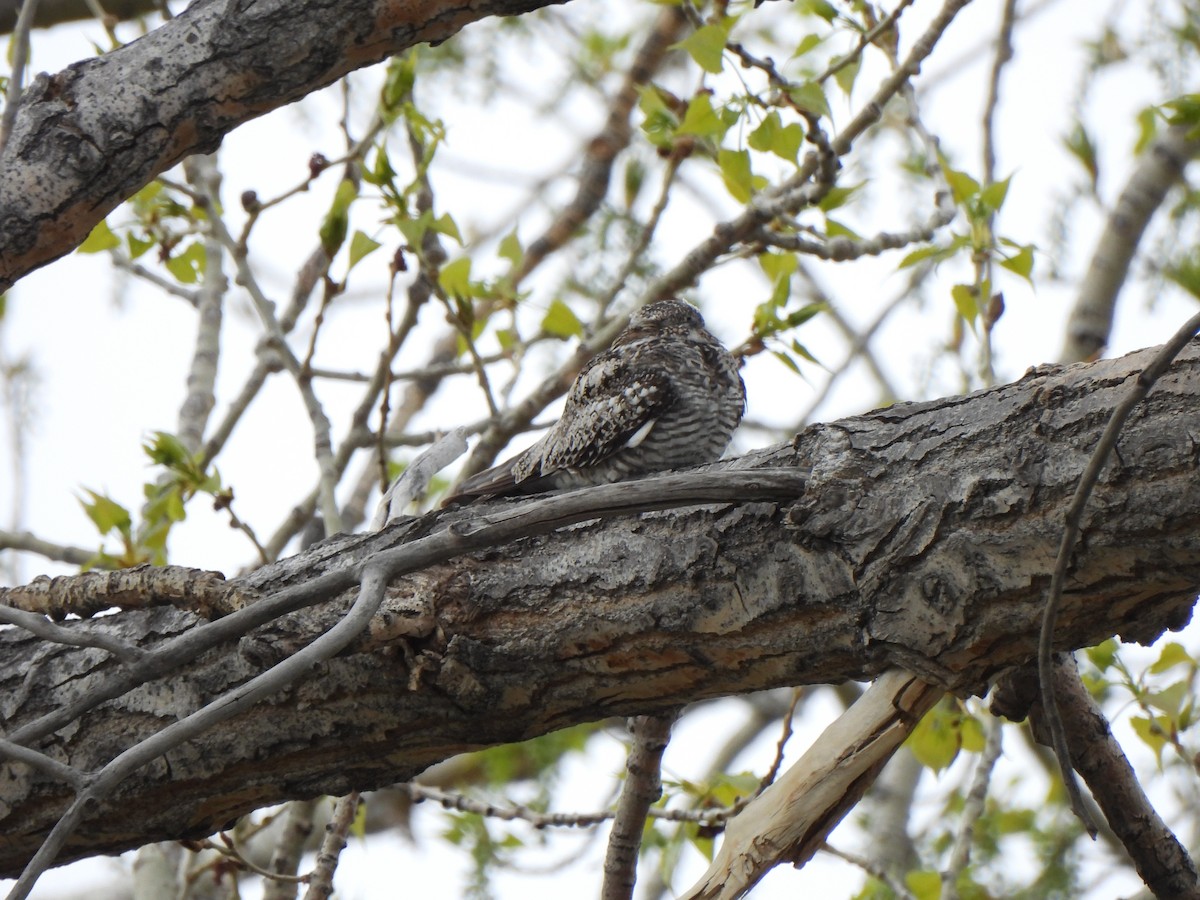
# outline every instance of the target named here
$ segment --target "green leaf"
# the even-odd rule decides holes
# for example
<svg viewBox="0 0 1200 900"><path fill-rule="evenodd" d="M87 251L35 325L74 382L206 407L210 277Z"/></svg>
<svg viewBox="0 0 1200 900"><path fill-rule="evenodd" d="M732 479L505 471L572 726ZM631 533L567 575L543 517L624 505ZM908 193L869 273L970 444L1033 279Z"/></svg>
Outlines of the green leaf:
<svg viewBox="0 0 1200 900"><path fill-rule="evenodd" d="M1094 666L1101 672L1105 671L1114 663L1119 643L1114 639L1110 638L1099 644L1086 650L1087 656Z"/></svg>
<svg viewBox="0 0 1200 900"><path fill-rule="evenodd" d="M819 361L805 346L793 339L790 343L791 349L804 359L815 365L822 365ZM816 306L825 307L823 303L811 304L809 306Z"/></svg>
<svg viewBox="0 0 1200 900"><path fill-rule="evenodd" d="M319 229L319 235L322 246L328 256L332 258L340 248L345 240L348 230L349 208L358 195L358 188L355 182L344 178L339 184L330 207Z"/></svg>
<svg viewBox="0 0 1200 900"><path fill-rule="evenodd" d="M979 753L985 749L986 737L981 723L975 716L965 714L961 720L961 727L960 731L962 748L968 752Z"/></svg>
<svg viewBox="0 0 1200 900"><path fill-rule="evenodd" d="M1130 719L1131 727L1138 736L1155 754L1159 767L1162 768L1162 752L1167 743L1167 731L1164 727L1166 720L1162 717L1151 718L1139 716L1135 716Z"/></svg>
<svg viewBox="0 0 1200 900"><path fill-rule="evenodd" d="M186 284L194 284L198 282L205 264L206 253L203 243L199 241L193 241L183 252L174 255L166 261L166 267L179 282Z"/></svg>
<svg viewBox="0 0 1200 900"><path fill-rule="evenodd" d="M803 110L816 115L827 117L831 115L830 107L820 84L809 81L790 89L788 95L796 106Z"/></svg>
<svg viewBox="0 0 1200 900"><path fill-rule="evenodd" d="M803 128L797 122L783 126L779 113L773 110L765 117L763 121L748 137L748 144L752 149L762 152L770 152L789 162L796 162L804 134Z"/></svg>
<svg viewBox="0 0 1200 900"><path fill-rule="evenodd" d="M639 90L639 108L643 114L642 129L651 143L658 147L671 146L679 121L671 105L667 104L667 93L657 86L650 83Z"/></svg>
<svg viewBox="0 0 1200 900"><path fill-rule="evenodd" d="M861 236L844 224L826 215L826 233L829 238L840 237L846 237L856 241L861 241Z"/></svg>
<svg viewBox="0 0 1200 900"><path fill-rule="evenodd" d="M1194 249L1177 260L1169 262L1163 268L1164 273L1168 279L1194 296L1200 299L1200 251Z"/></svg>
<svg viewBox="0 0 1200 900"><path fill-rule="evenodd" d="M92 230L89 235L77 248L77 252L84 253L95 253L113 249L120 246L120 240L110 229L106 220L102 219Z"/></svg>
<svg viewBox="0 0 1200 900"><path fill-rule="evenodd" d="M792 58L796 58L805 55L821 45L826 38L814 33L810 33L805 35L797 45L792 54Z"/></svg>
<svg viewBox="0 0 1200 900"><path fill-rule="evenodd" d="M381 243L376 241L369 237L360 230L356 230L351 239L349 250L349 261L347 271L353 268L361 259L380 247Z"/></svg>
<svg viewBox="0 0 1200 900"><path fill-rule="evenodd" d="M1134 153L1139 155L1147 149L1157 136L1159 118L1155 107L1145 107L1136 117L1138 125L1138 136L1134 146ZM1093 188L1095 183L1093 178Z"/></svg>
<svg viewBox="0 0 1200 900"><path fill-rule="evenodd" d="M980 185L975 179L963 172L945 167L945 175L951 187L956 204L961 204L978 194L980 190Z"/></svg>
<svg viewBox="0 0 1200 900"><path fill-rule="evenodd" d="M361 840L365 839L367 835L367 798L360 799L350 831L352 835Z"/></svg>
<svg viewBox="0 0 1200 900"><path fill-rule="evenodd" d="M797 271L798 261L794 253L765 252L756 257L760 267L770 280L774 283L782 279L788 279Z"/></svg>
<svg viewBox="0 0 1200 900"><path fill-rule="evenodd" d="M555 299L551 304L542 321L542 327L547 333L564 338L583 335L583 326L579 319L566 303L559 299Z"/></svg>
<svg viewBox="0 0 1200 900"><path fill-rule="evenodd" d="M729 31L729 25L721 24L710 24L700 28L675 46L687 51L701 68L710 73L717 74L721 72L723 67L723 55Z"/></svg>
<svg viewBox="0 0 1200 900"><path fill-rule="evenodd" d="M922 870L906 872L904 879L906 885L916 900L940 900L942 892L942 879L940 873L936 871Z"/></svg>
<svg viewBox="0 0 1200 900"><path fill-rule="evenodd" d="M846 96L850 96L856 79L861 68L861 56L857 56L853 61L839 69L834 76L836 82Z"/></svg>
<svg viewBox="0 0 1200 900"><path fill-rule="evenodd" d="M362 171L362 179L369 184L377 186L389 186L393 184L396 173L391 164L385 148L381 146L375 149L373 161L370 165L364 167Z"/></svg>
<svg viewBox="0 0 1200 900"><path fill-rule="evenodd" d="M106 496L85 488L86 493L93 499L91 503L80 500L83 509L102 535L115 530L127 535L130 531L132 523L131 515L127 509Z"/></svg>
<svg viewBox="0 0 1200 900"><path fill-rule="evenodd" d="M1189 684L1185 681L1179 681L1160 691L1151 692L1146 700L1150 706L1174 717L1178 715L1190 693Z"/></svg>
<svg viewBox="0 0 1200 900"><path fill-rule="evenodd" d="M948 703L941 703L923 717L905 742L919 762L923 765L936 771L940 771L950 765L956 757L961 747L960 715L956 709L948 708Z"/></svg>
<svg viewBox="0 0 1200 900"><path fill-rule="evenodd" d="M384 84L381 91L381 104L385 111L391 112L394 119L395 112L404 101L411 97L416 77L417 52L415 48L393 57L388 65Z"/></svg>
<svg viewBox="0 0 1200 900"><path fill-rule="evenodd" d="M500 242L497 252L500 257L509 261L514 267L519 265L524 255L524 251L518 235L516 226Z"/></svg>
<svg viewBox="0 0 1200 900"><path fill-rule="evenodd" d="M623 170L624 201L626 209L631 209L639 196L644 185L647 172L645 163L636 157L632 157L627 160Z"/></svg>
<svg viewBox="0 0 1200 900"><path fill-rule="evenodd" d="M771 350L772 355L774 356L788 368L796 374L800 376L801 372L798 364L788 353L778 350Z"/></svg>
<svg viewBox="0 0 1200 900"><path fill-rule="evenodd" d="M464 244L458 227L455 221L449 213L445 213L433 220L432 225L434 231L452 239L461 246Z"/></svg>
<svg viewBox="0 0 1200 900"><path fill-rule="evenodd" d="M719 139L726 132L726 126L713 110L710 95L704 91L694 96L689 103L682 122L676 133L694 135Z"/></svg>
<svg viewBox="0 0 1200 900"><path fill-rule="evenodd" d="M751 132L747 140L748 145L753 149L762 152L766 152L770 150L778 132L782 129L782 122L778 112L773 110L763 119L761 124Z"/></svg>
<svg viewBox="0 0 1200 900"><path fill-rule="evenodd" d="M1167 102L1162 105L1164 109L1169 111L1166 115L1167 122L1173 126L1192 126L1193 130L1189 132L1189 139L1196 133L1195 128L1200 125L1200 93L1192 93L1183 95Z"/></svg>
<svg viewBox="0 0 1200 900"><path fill-rule="evenodd" d="M959 314L973 329L979 315L979 308L975 291L972 287L964 284L956 284L951 289L952 297Z"/></svg>
<svg viewBox="0 0 1200 900"><path fill-rule="evenodd" d="M744 150L733 150L721 149L718 154L718 164L726 187L730 194L740 202L746 203L751 199L753 192L753 180L749 152Z"/></svg>
<svg viewBox="0 0 1200 900"><path fill-rule="evenodd" d="M905 258L900 260L900 265L895 268L906 269L910 266L925 262L926 258L935 263L941 263L943 259L950 259L959 247L940 247L936 246L920 247L906 254Z"/></svg>
<svg viewBox="0 0 1200 900"><path fill-rule="evenodd" d="M999 264L1006 269L1022 277L1032 285L1031 275L1034 263L1034 245L1014 245L1007 241L1002 243L1020 247L1017 253L1009 257L1000 259Z"/></svg>
<svg viewBox="0 0 1200 900"><path fill-rule="evenodd" d="M135 260L155 245L155 241L151 240L141 239L129 231L126 236L130 254L130 258Z"/></svg>
<svg viewBox="0 0 1200 900"><path fill-rule="evenodd" d="M1001 208L1007 195L1012 175L1003 180L989 184L980 191L979 197L987 212L996 212Z"/></svg>
<svg viewBox="0 0 1200 900"><path fill-rule="evenodd" d="M1081 164L1088 176L1089 182L1093 191L1097 189L1099 174L1098 169L1099 165L1097 149L1095 144L1090 135L1082 123L1077 120L1071 132L1064 140L1064 146Z"/></svg>
<svg viewBox="0 0 1200 900"><path fill-rule="evenodd" d="M1159 674L1177 665L1184 664L1195 666L1195 661L1181 644L1177 642L1169 642L1162 649L1157 660L1150 666L1149 671L1153 674Z"/></svg>
<svg viewBox="0 0 1200 900"><path fill-rule="evenodd" d="M178 468L187 466L191 464L191 455L178 437L170 433L162 431L155 431L151 442L143 444L143 450L153 463L171 468Z"/></svg>
<svg viewBox="0 0 1200 900"><path fill-rule="evenodd" d="M827 0L800 0L796 7L803 13L818 16L831 24L837 17L837 9Z"/></svg>
<svg viewBox="0 0 1200 900"><path fill-rule="evenodd" d="M865 182L849 186L836 186L830 189L818 203L818 207L824 212L829 212L842 206L862 187Z"/></svg>
<svg viewBox="0 0 1200 900"><path fill-rule="evenodd" d="M464 256L442 267L438 275L439 284L446 293L451 296L469 296L471 292L470 284L471 264L471 257Z"/></svg>

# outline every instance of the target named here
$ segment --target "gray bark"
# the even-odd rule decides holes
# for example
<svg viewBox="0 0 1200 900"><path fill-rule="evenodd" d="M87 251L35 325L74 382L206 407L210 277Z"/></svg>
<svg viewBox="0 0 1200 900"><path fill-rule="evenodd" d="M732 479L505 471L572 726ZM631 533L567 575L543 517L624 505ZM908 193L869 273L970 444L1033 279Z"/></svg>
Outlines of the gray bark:
<svg viewBox="0 0 1200 900"><path fill-rule="evenodd" d="M39 75L24 92L12 134L0 155L0 293L30 271L72 251L107 213L157 175L192 153L213 151L226 133L244 122L296 100L354 70L378 62L419 43L444 41L469 23L485 17L519 14L567 0L437 0L420 4L397 0L258 0L198 0L184 12L138 40L102 56L81 61L52 76Z"/></svg>
<svg viewBox="0 0 1200 900"><path fill-rule="evenodd" d="M395 581L369 633L308 678L135 772L77 831L67 849L69 857L119 851L158 840L208 834L247 810L286 799L369 789L405 779L453 754L605 717L659 714L695 700L789 685L865 679L897 666L959 693L980 692L999 674L1034 658L1044 596L1066 505L1109 413L1150 351L1115 360L1033 370L1014 384L965 397L899 406L805 430L794 441L723 464L732 468L787 467L808 473L804 494L794 501L722 504L589 522L451 559ZM1059 619L1056 647L1089 646L1115 634L1145 642L1187 622L1200 585L1200 345L1193 341L1130 420L1090 504ZM346 609L353 591L279 620L102 705L34 744L45 753L82 770L95 770L125 749L310 642ZM90 693L121 666L101 650L68 648L11 629L0 633L0 710L4 733ZM386 547L513 505L503 502L439 512L370 536L340 536L238 581L267 595L351 568ZM0 764L0 872L11 875L30 857L71 798L66 786L16 763ZM195 615L157 607L64 625L107 632L148 649L197 625Z"/></svg>

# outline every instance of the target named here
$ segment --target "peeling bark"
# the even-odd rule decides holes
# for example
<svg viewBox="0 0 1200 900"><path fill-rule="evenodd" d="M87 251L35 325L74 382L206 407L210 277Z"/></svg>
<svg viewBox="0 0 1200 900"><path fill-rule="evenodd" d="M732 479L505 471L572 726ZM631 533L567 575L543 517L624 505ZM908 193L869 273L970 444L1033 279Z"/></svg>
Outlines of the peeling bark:
<svg viewBox="0 0 1200 900"><path fill-rule="evenodd" d="M226 133L243 123L296 100L350 72L385 59L419 43L444 41L469 23L490 16L517 15L568 0L307 0L299 4L282 0L200 0L144 37L102 56L81 61L54 75L40 74L24 92L12 134L0 157L0 293L22 276L74 249L104 216L150 180L190 154L214 151Z"/></svg>
<svg viewBox="0 0 1200 900"><path fill-rule="evenodd" d="M285 799L369 789L406 779L452 754L606 717L658 714L695 700L782 686L868 678L895 666L957 693L981 692L996 676L1035 657L1042 606L1066 505L1111 409L1152 350L1116 360L1033 370L1014 384L964 397L899 406L807 429L789 443L722 464L730 468L791 467L808 472L806 492L794 503L722 504L589 522L453 559L396 580L369 634L308 678L138 771L74 834L67 857L119 851L157 840L207 834L248 810ZM1130 420L1089 507L1059 619L1057 648L1089 646L1115 634L1145 642L1188 621L1200 584L1200 345L1193 341ZM35 745L45 753L86 772L313 640L348 607L353 591L288 616L99 707ZM4 734L91 691L120 665L99 649L72 650L11 630L0 633L0 709ZM333 571L347 572L382 548L511 506L502 502L441 512L367 536L340 536L233 583L266 596ZM66 787L18 763L0 763L0 872L11 875L33 853L70 798ZM66 625L103 631L147 649L194 626L193 614L156 607Z"/></svg>

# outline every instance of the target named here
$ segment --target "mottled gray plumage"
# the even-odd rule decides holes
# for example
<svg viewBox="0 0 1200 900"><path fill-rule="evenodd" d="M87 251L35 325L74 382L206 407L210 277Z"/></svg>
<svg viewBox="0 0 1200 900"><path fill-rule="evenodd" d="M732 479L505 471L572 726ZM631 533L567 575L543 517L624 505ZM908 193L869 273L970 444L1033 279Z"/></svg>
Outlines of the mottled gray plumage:
<svg viewBox="0 0 1200 900"><path fill-rule="evenodd" d="M712 462L721 457L745 409L745 391L736 360L706 328L699 312L685 303L670 299L640 309L609 349L593 358L578 375L568 394L562 417L540 441L516 457L465 480L448 502L455 502L481 496L530 493L608 483L655 472Z"/></svg>

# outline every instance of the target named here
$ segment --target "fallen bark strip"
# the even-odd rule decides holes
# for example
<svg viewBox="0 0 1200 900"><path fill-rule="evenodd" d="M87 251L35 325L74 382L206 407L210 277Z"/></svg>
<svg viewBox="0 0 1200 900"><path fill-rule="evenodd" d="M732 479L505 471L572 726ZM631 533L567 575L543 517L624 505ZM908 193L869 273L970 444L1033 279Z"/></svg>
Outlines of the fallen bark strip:
<svg viewBox="0 0 1200 900"><path fill-rule="evenodd" d="M727 468L793 468L805 473L804 494L795 501L732 503L588 522L471 553L397 579L369 632L306 679L138 770L87 819L66 850L68 858L121 850L157 840L210 833L241 813L282 799L369 789L409 778L431 763L463 750L522 739L599 717L657 714L694 700L785 685L871 678L887 668L903 668L942 688L968 693L1035 655L1042 604L1067 503L1109 413L1151 350L1118 360L1033 370L1017 383L965 397L897 407L808 429L793 442L727 462ZM1200 348L1193 342L1132 417L1088 508L1059 620L1057 648L1087 646L1114 634L1145 641L1187 621L1200 585L1200 427ZM98 769L124 750L306 645L337 621L356 592L352 589L321 605L293 612L89 711L36 743L36 749L83 772ZM66 648L11 629L0 633L0 716L5 734L86 694L122 665L100 648ZM368 536L341 536L232 583L266 597L319 580L344 584L364 560L450 525L468 536L484 517L510 514L513 502L439 512ZM30 857L71 798L66 785L12 762L0 764L0 871L11 874ZM102 631L145 651L199 624L190 613L162 606L64 625Z"/></svg>

